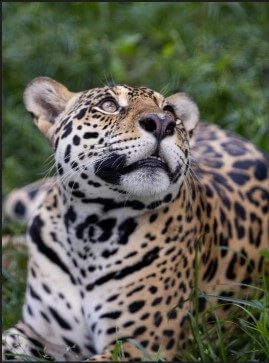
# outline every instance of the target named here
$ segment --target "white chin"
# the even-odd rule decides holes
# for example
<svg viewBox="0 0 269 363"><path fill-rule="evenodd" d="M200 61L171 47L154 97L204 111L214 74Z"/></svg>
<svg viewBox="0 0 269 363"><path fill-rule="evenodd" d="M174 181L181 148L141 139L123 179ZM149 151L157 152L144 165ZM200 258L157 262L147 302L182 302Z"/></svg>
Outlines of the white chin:
<svg viewBox="0 0 269 363"><path fill-rule="evenodd" d="M135 195L145 197L160 194L164 192L168 189L170 185L170 181L167 173L163 170L160 169L144 168L139 169L121 177L121 181L120 182L121 188L132 195Z"/></svg>

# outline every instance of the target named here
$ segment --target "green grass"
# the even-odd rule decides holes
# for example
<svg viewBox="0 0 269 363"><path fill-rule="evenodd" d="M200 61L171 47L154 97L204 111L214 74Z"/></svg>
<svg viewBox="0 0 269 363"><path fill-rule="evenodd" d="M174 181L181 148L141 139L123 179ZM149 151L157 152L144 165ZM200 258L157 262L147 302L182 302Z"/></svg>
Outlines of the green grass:
<svg viewBox="0 0 269 363"><path fill-rule="evenodd" d="M22 311L21 310L23 304L26 282L27 253L22 251L18 251L10 246L3 250L2 265L3 284L2 287L2 329L4 330L14 325L18 321L21 316Z"/></svg>
<svg viewBox="0 0 269 363"><path fill-rule="evenodd" d="M36 76L45 75L56 79L75 91L79 91L102 85L112 80L118 83L147 86L159 91L164 91L167 95L180 91L189 92L199 106L202 119L216 123L251 140L262 149L269 151L269 131L268 116L269 94L268 89L269 65L268 58L269 8L267 3L166 3L47 3L38 2L22 3L3 3L3 108L3 189L4 195L13 188L35 180L46 174L48 167L45 161L51 153L48 143L34 126L22 103L22 93L28 82Z"/></svg>
<svg viewBox="0 0 269 363"><path fill-rule="evenodd" d="M220 306L215 306L201 314L197 315L190 315L190 322L192 334L188 350L179 353L178 358L185 361L199 361L203 362L214 361L238 361L242 362L251 361L264 361L269 358L269 308L268 277L267 280L267 285L260 288L259 293L263 292L263 298L248 300L225 298L222 304L229 305L232 312L226 318L220 319L216 313ZM255 291L255 286L249 286L249 289ZM203 295L209 299L211 297Z"/></svg>

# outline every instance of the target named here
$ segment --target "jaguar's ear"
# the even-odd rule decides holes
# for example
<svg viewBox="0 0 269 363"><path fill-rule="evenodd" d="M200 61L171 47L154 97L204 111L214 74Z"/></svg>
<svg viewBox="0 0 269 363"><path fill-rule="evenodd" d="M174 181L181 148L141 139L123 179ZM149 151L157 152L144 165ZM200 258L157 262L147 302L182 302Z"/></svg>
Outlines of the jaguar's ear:
<svg viewBox="0 0 269 363"><path fill-rule="evenodd" d="M60 113L64 111L67 103L75 94L71 92L65 87L61 84L47 77L39 77L32 80L25 89L23 97L25 106L27 110L32 114L33 120L37 126L47 137L51 138L50 131L54 124L55 120Z"/></svg>
<svg viewBox="0 0 269 363"><path fill-rule="evenodd" d="M166 100L173 108L177 116L183 123L187 132L191 134L194 129L198 123L199 121L199 110L197 106L186 93L177 93L167 98Z"/></svg>

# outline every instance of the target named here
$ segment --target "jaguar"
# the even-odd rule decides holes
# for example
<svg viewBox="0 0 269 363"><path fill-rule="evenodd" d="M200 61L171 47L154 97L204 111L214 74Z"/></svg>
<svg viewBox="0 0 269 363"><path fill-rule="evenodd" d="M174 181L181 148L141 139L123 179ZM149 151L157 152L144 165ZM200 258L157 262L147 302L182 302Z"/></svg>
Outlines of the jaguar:
<svg viewBox="0 0 269 363"><path fill-rule="evenodd" d="M269 247L269 203L268 158L250 142L213 124L200 121L199 110L194 101L186 93L177 93L167 98L148 88L123 85L106 86L76 93L48 77L38 77L29 83L24 93L24 102L36 125L50 141L54 151L56 176L14 191L7 199L5 209L7 216L28 220L27 247L29 253L27 283L22 319L3 334L3 355L5 359L12 359L21 353L35 357L42 355L52 360L113 360L113 350L117 341L122 341L125 360L143 360L141 346L151 355L161 350L165 359L172 360L179 349L185 350L188 342L188 317L193 308L191 297L198 283L200 293L198 309L202 311L211 303L220 303L222 298L243 295L265 266L261 251ZM223 306L219 314L226 314L227 306Z"/></svg>

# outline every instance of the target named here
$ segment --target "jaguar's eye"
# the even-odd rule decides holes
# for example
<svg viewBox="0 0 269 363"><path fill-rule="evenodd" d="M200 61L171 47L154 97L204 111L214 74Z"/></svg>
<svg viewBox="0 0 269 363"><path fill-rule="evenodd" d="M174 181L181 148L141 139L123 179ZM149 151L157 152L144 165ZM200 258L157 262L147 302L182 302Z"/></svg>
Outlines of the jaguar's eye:
<svg viewBox="0 0 269 363"><path fill-rule="evenodd" d="M174 119L175 121L176 117L173 107L169 105L165 105L167 106L164 106L163 111L169 116L173 119Z"/></svg>
<svg viewBox="0 0 269 363"><path fill-rule="evenodd" d="M119 107L117 103L112 99L106 99L102 101L101 102L99 105L100 108L106 112L111 113L115 113L118 109Z"/></svg>

